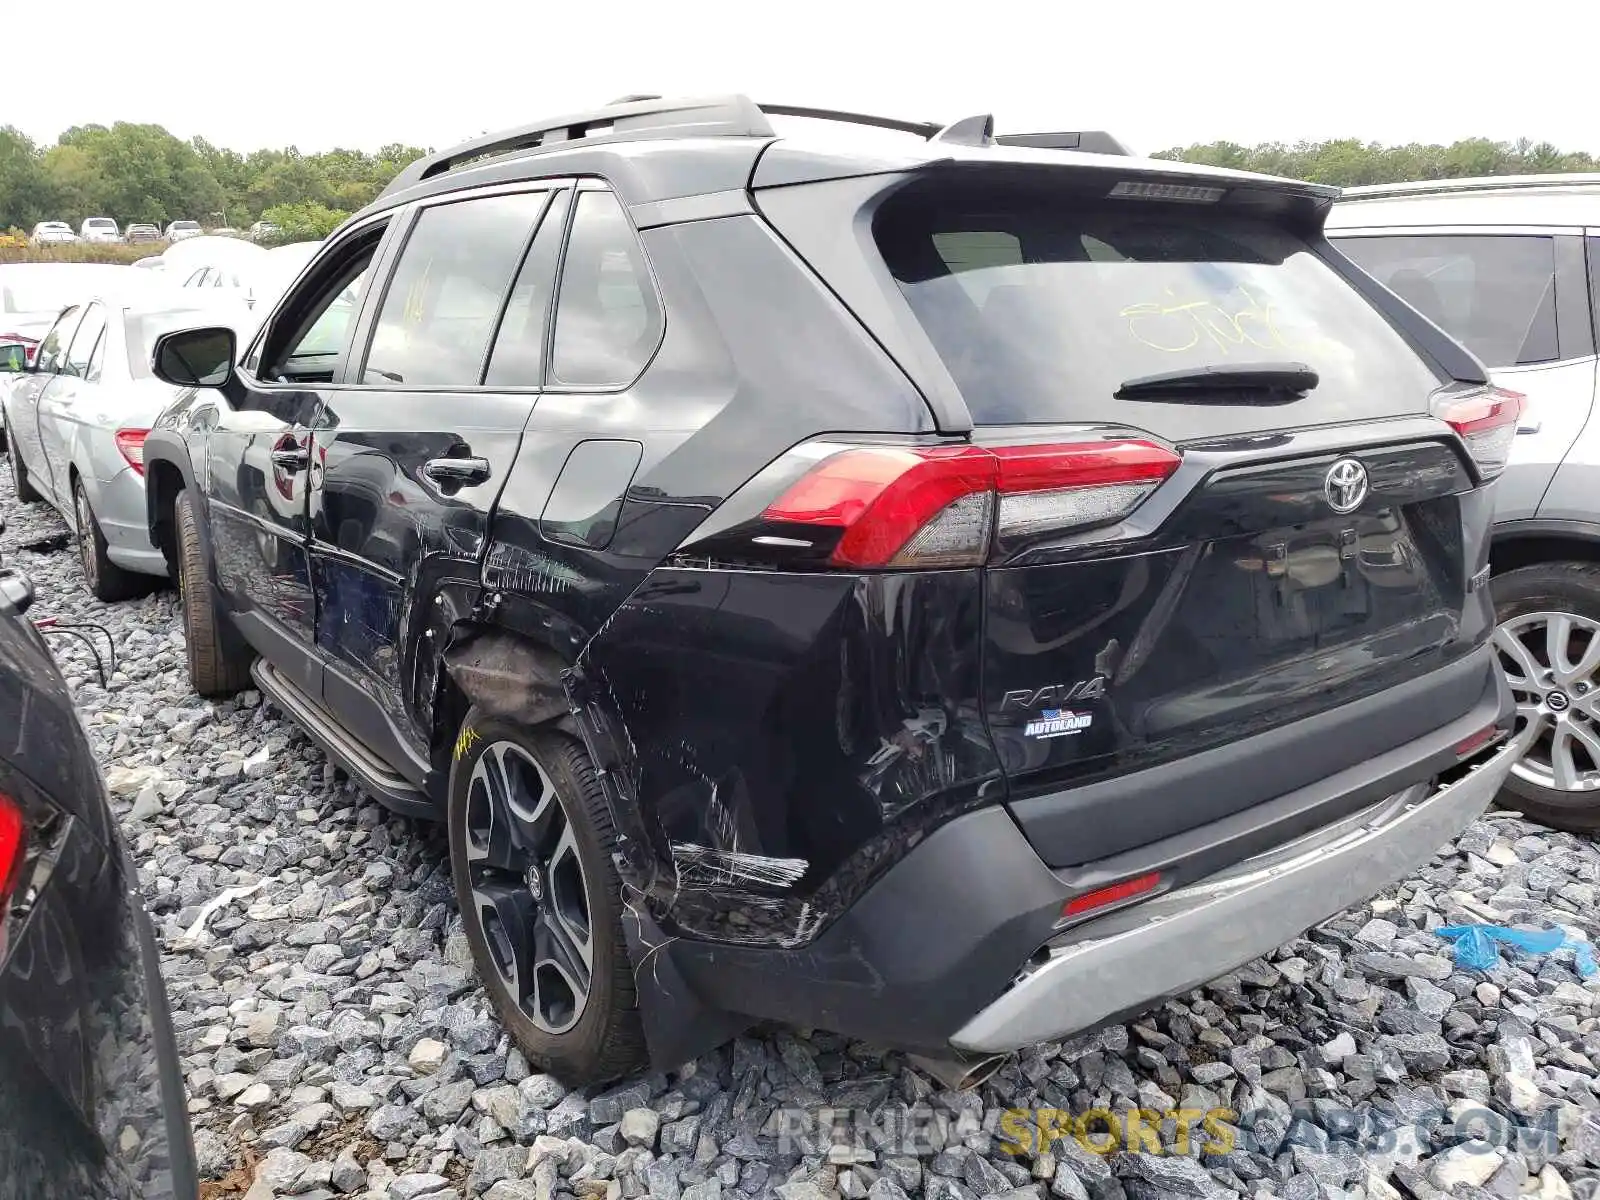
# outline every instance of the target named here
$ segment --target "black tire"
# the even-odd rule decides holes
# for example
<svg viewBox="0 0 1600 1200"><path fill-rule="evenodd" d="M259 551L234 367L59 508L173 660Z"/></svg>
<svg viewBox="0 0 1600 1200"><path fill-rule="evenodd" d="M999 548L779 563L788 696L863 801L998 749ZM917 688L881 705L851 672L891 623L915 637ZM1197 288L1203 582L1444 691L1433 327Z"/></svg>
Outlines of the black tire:
<svg viewBox="0 0 1600 1200"><path fill-rule="evenodd" d="M452 873L463 923L478 973L505 1028L530 1062L572 1087L608 1081L642 1067L646 1055L629 952L622 927L621 884L612 863L616 837L593 767L578 742L558 733L530 732L506 722L490 719L473 709L464 720L451 773L447 817ZM521 882L515 870L492 866L485 819L492 796L485 781L498 764L502 781L516 775L530 784L523 795L543 786L527 770L528 759L544 774L565 824L557 834L556 815L545 807L508 813L507 832L515 831L507 858L523 853L541 866L539 889ZM589 942L588 984L581 1006L564 1004L566 995L575 995L568 975L553 976L554 958L533 961L538 945L572 945L570 934L553 939L556 917L570 909L575 889L584 894ZM521 988L501 965L507 959L517 964L514 974L550 982L550 994L572 1023L561 1029L559 1020L538 1024L531 1013L547 1008L543 982L524 1008ZM498 918L501 908L481 904L479 898L498 887L517 908L519 925ZM581 871L575 886L566 863L573 847ZM540 858L540 846L554 836L559 844L548 860ZM525 937L511 937L512 928L527 930ZM481 762L486 774L474 782Z"/></svg>
<svg viewBox="0 0 1600 1200"><path fill-rule="evenodd" d="M1563 706L1558 718L1579 725L1571 760L1578 764L1586 758L1594 769L1594 785L1586 790L1569 790L1539 783L1528 775L1543 775L1549 744L1544 735L1536 740L1502 788L1497 803L1553 828L1578 833L1600 832L1600 757L1583 743L1591 735L1600 745L1600 670L1593 673L1592 682L1574 681L1568 685L1518 691L1517 681L1525 675L1512 675L1508 639L1515 636L1538 668L1549 666L1548 621L1545 625L1546 647L1541 656L1535 613L1563 614L1594 627L1593 637L1600 638L1600 565L1580 562L1557 562L1524 567L1493 578L1492 587L1498 625L1496 641L1520 704L1537 694L1546 697L1537 710L1550 716L1551 698L1559 691ZM1585 646L1589 632L1580 627L1565 652L1570 660L1572 645ZM1518 736L1525 731L1525 718L1518 718ZM1548 778L1555 780L1553 765Z"/></svg>
<svg viewBox="0 0 1600 1200"><path fill-rule="evenodd" d="M121 568L109 559L105 538L93 511L81 478L73 477L73 493L75 533L86 584L90 592L99 600L113 602L129 599L145 592L149 586L145 577Z"/></svg>
<svg viewBox="0 0 1600 1200"><path fill-rule="evenodd" d="M213 595L193 504L189 491L178 493L174 510L177 550L177 574L184 627L188 668L192 685L201 696L227 697L249 687L251 656L236 649L224 635L226 617L219 612Z"/></svg>
<svg viewBox="0 0 1600 1200"><path fill-rule="evenodd" d="M11 464L14 489L18 500L23 503L33 503L43 499L42 494L33 486L27 469L22 461L20 453L15 447L7 429L8 456Z"/></svg>

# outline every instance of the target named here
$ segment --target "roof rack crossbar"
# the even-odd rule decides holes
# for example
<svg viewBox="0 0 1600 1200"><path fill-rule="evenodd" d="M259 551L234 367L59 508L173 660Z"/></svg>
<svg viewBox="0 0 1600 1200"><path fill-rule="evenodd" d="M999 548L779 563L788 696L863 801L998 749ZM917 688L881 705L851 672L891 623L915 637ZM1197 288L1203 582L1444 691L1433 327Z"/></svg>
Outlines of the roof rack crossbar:
<svg viewBox="0 0 1600 1200"><path fill-rule="evenodd" d="M483 158L518 152L613 132L635 137L658 136L726 135L768 137L775 133L760 109L743 95L734 95L666 101L658 97L632 98L592 111L542 120L528 125L483 135L410 163L380 194L380 199Z"/></svg>

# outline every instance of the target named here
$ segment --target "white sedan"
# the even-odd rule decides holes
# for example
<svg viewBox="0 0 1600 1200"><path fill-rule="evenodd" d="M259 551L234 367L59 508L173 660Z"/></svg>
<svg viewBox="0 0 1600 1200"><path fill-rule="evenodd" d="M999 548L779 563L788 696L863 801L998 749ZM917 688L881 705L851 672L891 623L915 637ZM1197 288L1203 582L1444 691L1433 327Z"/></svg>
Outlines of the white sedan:
<svg viewBox="0 0 1600 1200"><path fill-rule="evenodd" d="M75 530L86 583L97 599L118 601L146 589L146 576L167 576L168 564L148 536L144 482L143 442L156 417L181 391L153 377L150 366L154 341L165 332L201 325L233 324L242 336L251 330L247 313L236 303L196 303L168 292L117 299L101 296L74 304L64 310L43 338L32 368L11 375L12 386L1 399L18 501L49 500ZM0 369L17 363L0 357Z"/></svg>
<svg viewBox="0 0 1600 1200"><path fill-rule="evenodd" d="M75 243L79 240L69 224L61 221L45 221L35 224L29 239L30 245L36 247L53 244Z"/></svg>

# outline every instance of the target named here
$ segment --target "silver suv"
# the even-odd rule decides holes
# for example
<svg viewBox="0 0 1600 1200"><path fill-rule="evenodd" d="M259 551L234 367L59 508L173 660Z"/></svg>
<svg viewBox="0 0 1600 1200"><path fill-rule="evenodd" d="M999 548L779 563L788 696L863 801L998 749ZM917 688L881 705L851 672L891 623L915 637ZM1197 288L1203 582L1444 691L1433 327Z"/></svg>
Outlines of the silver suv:
<svg viewBox="0 0 1600 1200"><path fill-rule="evenodd" d="M1597 306L1600 290L1600 174L1451 180L1346 189L1326 228L1343 252L1460 342L1488 367L1494 383L1527 397L1510 462L1499 482L1491 559L1500 656L1518 701L1518 734L1527 749L1506 784L1502 802L1561 829L1600 831L1600 417L1595 417Z"/></svg>

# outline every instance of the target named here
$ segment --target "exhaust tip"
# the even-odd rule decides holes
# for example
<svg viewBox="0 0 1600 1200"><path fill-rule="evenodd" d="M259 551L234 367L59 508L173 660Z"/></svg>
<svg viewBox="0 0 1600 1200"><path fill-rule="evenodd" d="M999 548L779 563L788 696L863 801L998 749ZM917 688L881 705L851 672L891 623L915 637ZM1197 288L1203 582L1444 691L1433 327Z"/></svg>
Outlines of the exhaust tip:
<svg viewBox="0 0 1600 1200"><path fill-rule="evenodd" d="M1008 1055L992 1055L973 1059L947 1058L910 1054L907 1057L910 1064L951 1091L967 1091L977 1087L994 1075L1008 1059Z"/></svg>

